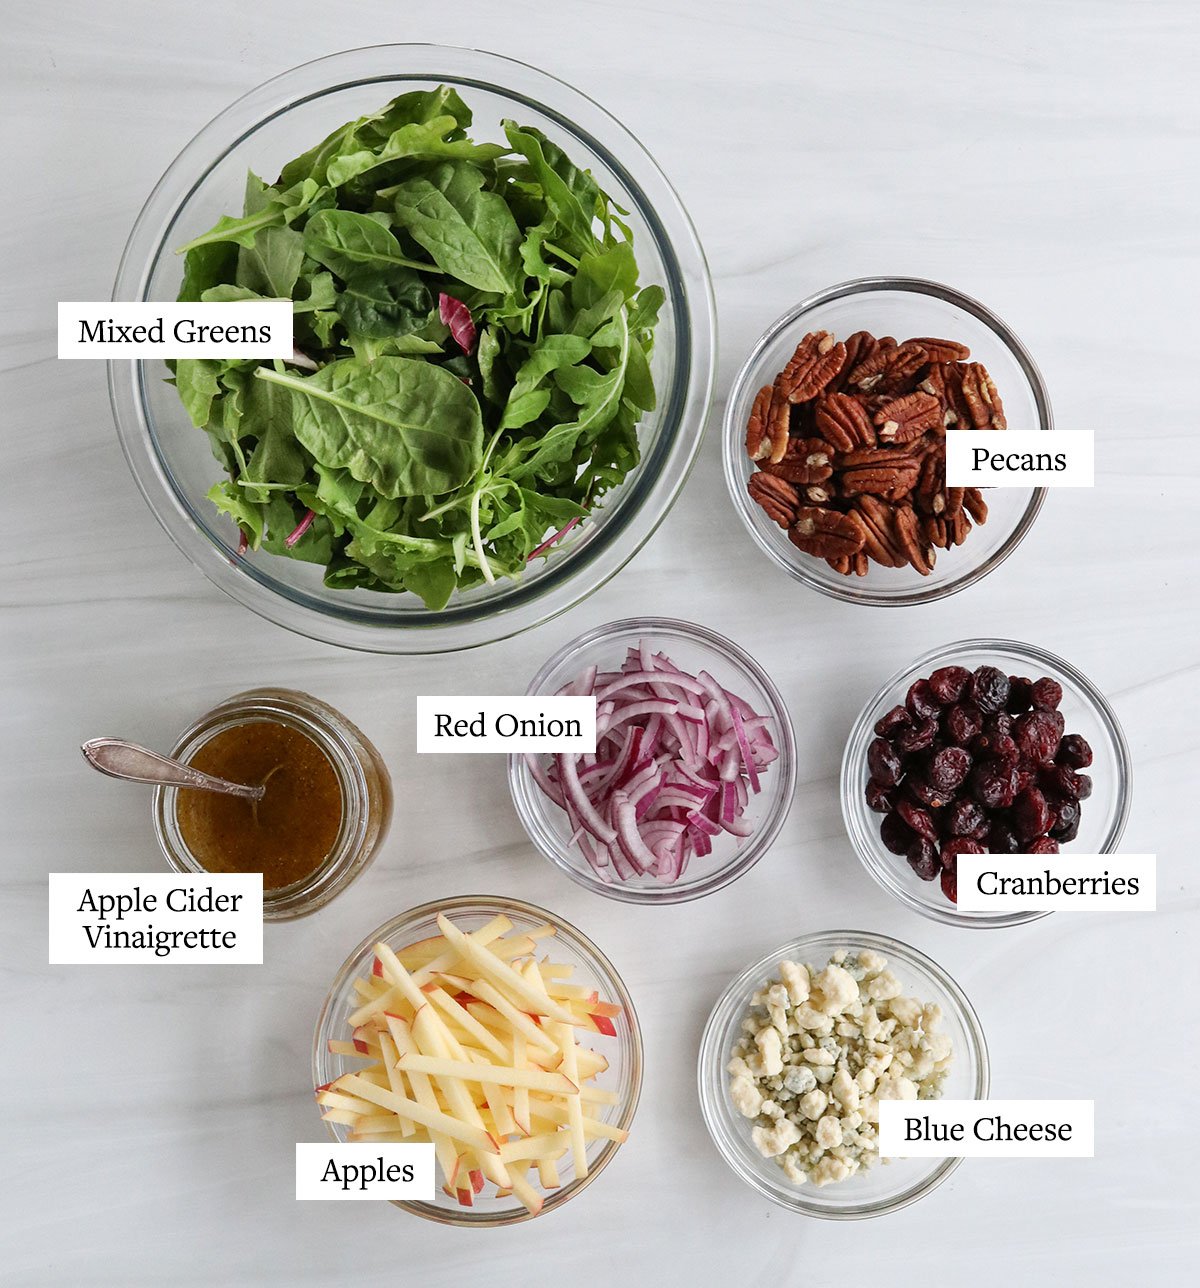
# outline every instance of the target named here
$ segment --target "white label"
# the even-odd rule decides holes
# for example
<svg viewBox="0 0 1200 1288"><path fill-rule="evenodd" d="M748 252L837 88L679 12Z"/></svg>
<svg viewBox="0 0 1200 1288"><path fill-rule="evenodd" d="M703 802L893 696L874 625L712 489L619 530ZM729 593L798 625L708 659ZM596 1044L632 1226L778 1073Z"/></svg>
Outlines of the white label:
<svg viewBox="0 0 1200 1288"><path fill-rule="evenodd" d="M49 878L49 964L261 964L263 960L262 873L184 875L173 873L149 874L50 873Z"/></svg>
<svg viewBox="0 0 1200 1288"><path fill-rule="evenodd" d="M1039 431L951 430L946 433L946 485L953 487L1092 487L1094 483L1094 435L1092 431L1079 430L1043 432Z"/></svg>
<svg viewBox="0 0 1200 1288"><path fill-rule="evenodd" d="M432 1200L435 1194L434 1145L425 1143L371 1143L334 1144L296 1143L296 1200Z"/></svg>
<svg viewBox="0 0 1200 1288"><path fill-rule="evenodd" d="M958 858L958 908L970 912L1061 911L1154 911L1156 907L1156 855L1150 854L1092 855L960 854Z"/></svg>
<svg viewBox="0 0 1200 1288"><path fill-rule="evenodd" d="M1094 1156L1094 1100L955 1100L909 1101L879 1101L878 1143L880 1158L927 1157L1035 1157L1090 1158Z"/></svg>
<svg viewBox="0 0 1200 1288"><path fill-rule="evenodd" d="M291 358L293 354L293 312L290 300L216 302L60 302L58 306L58 355L59 359L190 358Z"/></svg>
<svg viewBox="0 0 1200 1288"><path fill-rule="evenodd" d="M420 696L417 700L417 749L419 753L577 753L594 752L596 744L596 701L594 696L440 697Z"/></svg>

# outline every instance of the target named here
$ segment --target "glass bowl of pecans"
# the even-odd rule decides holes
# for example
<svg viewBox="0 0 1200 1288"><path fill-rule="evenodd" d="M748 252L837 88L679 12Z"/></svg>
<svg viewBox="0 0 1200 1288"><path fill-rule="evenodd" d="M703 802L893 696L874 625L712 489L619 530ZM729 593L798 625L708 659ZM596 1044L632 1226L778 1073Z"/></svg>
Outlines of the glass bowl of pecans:
<svg viewBox="0 0 1200 1288"><path fill-rule="evenodd" d="M776 321L756 343L735 382L725 413L723 448L725 478L735 506L758 547L792 577L835 598L869 605L902 606L938 600L973 584L1006 559L1030 529L1044 502L1045 488L947 489L945 478L946 428L1052 430L1051 408L1040 371L1015 334L982 304L944 285L919 279L879 277L844 282L811 296Z"/></svg>

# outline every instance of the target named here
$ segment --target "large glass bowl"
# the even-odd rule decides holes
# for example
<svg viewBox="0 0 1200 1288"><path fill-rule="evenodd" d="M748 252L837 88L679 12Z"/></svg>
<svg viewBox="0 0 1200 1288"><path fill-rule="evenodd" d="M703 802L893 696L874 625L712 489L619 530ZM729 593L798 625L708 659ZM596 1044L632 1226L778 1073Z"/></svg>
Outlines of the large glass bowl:
<svg viewBox="0 0 1200 1288"><path fill-rule="evenodd" d="M989 512L986 524L973 528L962 545L938 552L933 573L922 577L913 567L886 568L872 562L865 576L840 575L823 560L801 552L746 491L755 467L745 451L746 426L754 396L763 385L771 385L806 333L824 329L841 341L860 329L902 341L915 336L937 336L969 344L972 359L984 362L1002 398L1009 429L1052 431L1053 423L1047 391L1036 364L1015 334L985 306L948 286L916 278L876 277L844 282L811 296L773 323L757 342L739 372L726 407L723 435L724 473L733 504L759 550L794 579L835 598L854 603L882 606L905 606L938 600L974 584L1008 557L1032 527L1045 498L1045 488L992 488L985 493Z"/></svg>
<svg viewBox="0 0 1200 1288"><path fill-rule="evenodd" d="M316 1025L312 1056L313 1086L321 1086L361 1066L362 1062L329 1053L328 1039L348 1037L347 1017L361 1004L353 989L354 979L371 974L375 943L382 941L397 950L438 932L437 915L442 912L467 933L478 929L500 914L506 916L519 931L550 923L557 934L539 942L539 956L550 955L554 961L575 967L570 981L599 991L601 997L620 1005L622 1013L613 1019L616 1038L596 1036L596 1049L608 1057L609 1067L588 1085L617 1093L618 1101L611 1105L596 1105L595 1114L624 1131L632 1124L640 1094L643 1066L642 1036L631 998L612 964L588 938L568 923L541 908L502 896L462 896L421 905L397 916L370 933L349 955L331 986ZM515 1197L497 1198L490 1183L469 1209L443 1193L439 1180L433 1201L394 1201L395 1206L442 1224L482 1227L516 1224L533 1217ZM576 1180L569 1156L560 1161L561 1188L546 1192L541 1215L554 1211L591 1184L611 1160L618 1147L615 1141L597 1138L588 1144L588 1176ZM336 1141L345 1141L347 1128L327 1123L326 1128Z"/></svg>
<svg viewBox="0 0 1200 1288"><path fill-rule="evenodd" d="M684 875L670 884L650 875L603 880L574 843L567 813L545 795L534 779L526 755L509 755L508 782L516 811L532 842L547 859L580 885L611 898L629 903L678 903L713 893L742 876L767 852L784 825L796 791L797 761L793 728L785 703L766 671L740 647L705 627L682 621L649 617L620 620L601 626L572 641L546 662L528 687L529 695L554 695L593 664L601 671L619 670L629 649L645 642L691 675L705 669L721 685L745 700L758 713L770 718L770 733L780 755L761 774L761 792L750 796L743 817L753 824L753 834L743 839L724 833L714 839L710 855L693 856Z"/></svg>
<svg viewBox="0 0 1200 1288"><path fill-rule="evenodd" d="M457 88L475 112L474 134L481 140L502 139L500 120L509 117L538 127L588 170L628 213L643 283L659 283L666 292L652 361L659 406L641 421L642 463L552 557L537 561L519 581L479 587L455 597L442 612L430 612L415 595L327 589L319 566L257 552L239 557L237 527L214 509L206 494L221 475L205 434L191 424L159 360L110 362L110 394L120 440L136 481L163 528L196 566L232 597L269 619L318 640L377 652L428 653L476 646L520 632L567 609L612 577L648 539L666 514L689 473L702 436L714 378L714 308L709 273L694 229L671 185L633 134L587 96L533 67L488 53L429 45L389 45L347 51L302 65L259 86L216 117L185 147L152 192L130 235L113 292L115 300L175 300L184 264L175 250L227 213L240 210L247 169L268 176L342 123L379 108L400 93L445 83Z"/></svg>
<svg viewBox="0 0 1200 1288"><path fill-rule="evenodd" d="M1063 846L1063 854L1112 854L1120 844L1131 804L1132 768L1127 743L1114 711L1094 684L1071 664L1043 649L1020 642L995 639L975 639L948 644L925 654L888 680L864 707L847 740L841 771L841 805L849 837L861 861L876 882L910 908L945 923L976 928L992 928L1019 924L1050 915L1043 911L986 912L965 911L944 896L939 880L924 882L913 871L904 857L891 854L880 838L881 815L870 810L863 795L868 778L867 751L874 738L874 723L891 708L904 702L910 684L942 666L960 665L972 671L985 664L1035 680L1046 675L1062 685L1065 732L1081 734L1091 745L1095 759L1085 772L1093 779L1092 795L1082 802L1078 837Z"/></svg>
<svg viewBox="0 0 1200 1288"><path fill-rule="evenodd" d="M807 935L779 947L750 965L729 984L710 1015L701 1040L698 1069L698 1088L703 1118L720 1153L736 1175L768 1199L792 1211L823 1218L848 1219L872 1217L900 1209L932 1192L960 1164L962 1158L897 1158L875 1164L841 1182L821 1186L792 1183L774 1159L762 1157L751 1138L752 1121L742 1116L730 1101L726 1068L753 995L777 972L780 961L788 960L823 968L836 950L873 950L885 956L907 995L942 1006L942 1029L953 1043L953 1059L941 1092L944 1099L987 1099L991 1075L987 1046L979 1019L961 988L944 970L917 949L882 935L862 931L840 930Z"/></svg>

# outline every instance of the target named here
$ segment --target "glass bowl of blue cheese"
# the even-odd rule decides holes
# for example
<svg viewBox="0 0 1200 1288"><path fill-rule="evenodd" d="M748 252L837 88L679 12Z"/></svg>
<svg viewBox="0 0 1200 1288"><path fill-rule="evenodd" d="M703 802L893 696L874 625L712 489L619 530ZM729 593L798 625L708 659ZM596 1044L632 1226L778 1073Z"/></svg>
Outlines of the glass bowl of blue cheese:
<svg viewBox="0 0 1200 1288"><path fill-rule="evenodd" d="M821 1218L850 1219L877 1216L906 1206L934 1190L962 1160L955 1158L880 1158L877 1143L878 1105L883 1100L987 1099L990 1081L987 1046L979 1020L960 986L927 956L902 942L874 933L847 930L815 933L780 946L745 968L727 987L711 1013L701 1041L698 1076L702 1113L716 1147L735 1174L766 1198L790 1210Z"/></svg>

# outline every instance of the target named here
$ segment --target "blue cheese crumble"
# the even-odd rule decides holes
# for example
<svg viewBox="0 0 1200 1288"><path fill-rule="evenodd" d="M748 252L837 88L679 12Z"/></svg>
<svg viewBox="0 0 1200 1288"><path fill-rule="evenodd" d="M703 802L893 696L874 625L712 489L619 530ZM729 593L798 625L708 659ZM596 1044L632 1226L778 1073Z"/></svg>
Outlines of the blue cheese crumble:
<svg viewBox="0 0 1200 1288"><path fill-rule="evenodd" d="M844 1180L870 1167L877 1159L878 1104L882 1100L938 1099L953 1057L952 1042L941 1030L941 1007L906 996L884 957L870 949L854 954L842 949L821 970L791 961L780 962L778 976L754 994L727 1067L731 1102L742 1116L753 1121L751 1140L764 1157L774 1158L792 1183L820 1186Z"/></svg>

